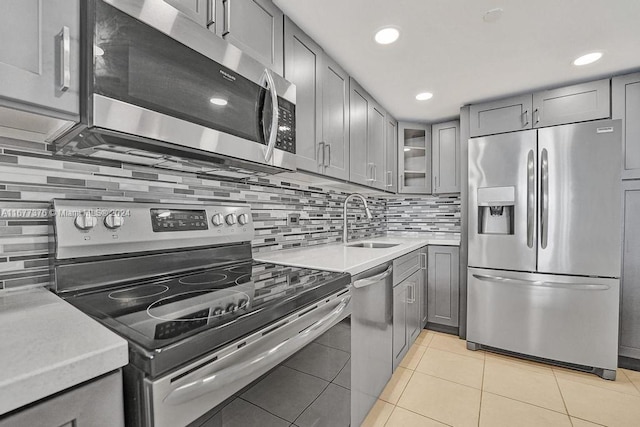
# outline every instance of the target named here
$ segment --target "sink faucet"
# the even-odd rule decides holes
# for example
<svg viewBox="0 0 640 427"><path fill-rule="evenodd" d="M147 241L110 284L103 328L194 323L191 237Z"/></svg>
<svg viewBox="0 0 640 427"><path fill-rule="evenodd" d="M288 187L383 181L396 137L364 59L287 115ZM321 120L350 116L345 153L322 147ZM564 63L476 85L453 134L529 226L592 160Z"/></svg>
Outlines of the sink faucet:
<svg viewBox="0 0 640 427"><path fill-rule="evenodd" d="M372 215L367 203L365 197L357 193L355 193L348 196L344 201L343 216L344 225L343 226L343 243L348 243L348 229L347 212L347 208L348 202L355 198L358 198L362 200L364 207L367 219L370 220L372 219Z"/></svg>

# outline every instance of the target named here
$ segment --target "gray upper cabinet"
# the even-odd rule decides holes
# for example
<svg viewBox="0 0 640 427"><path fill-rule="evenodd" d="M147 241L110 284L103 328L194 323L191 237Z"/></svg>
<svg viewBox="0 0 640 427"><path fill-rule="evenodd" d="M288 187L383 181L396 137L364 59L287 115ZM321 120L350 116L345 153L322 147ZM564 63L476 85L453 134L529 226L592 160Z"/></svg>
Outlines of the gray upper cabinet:
<svg viewBox="0 0 640 427"><path fill-rule="evenodd" d="M459 248L454 246L428 246L428 263L427 306L428 317L427 318L428 322L451 327L458 327L459 305Z"/></svg>
<svg viewBox="0 0 640 427"><path fill-rule="evenodd" d="M350 79L350 105L349 148L350 152L349 159L350 168L349 173L350 181L356 183L380 189L385 189L385 178L386 172L385 157L385 133L386 113L375 101L354 79Z"/></svg>
<svg viewBox="0 0 640 427"><path fill-rule="evenodd" d="M472 137L499 133L527 129L531 129L532 95L526 94L505 99L473 105L470 106L470 136Z"/></svg>
<svg viewBox="0 0 640 427"><path fill-rule="evenodd" d="M622 134L623 160L622 179L635 179L640 178L640 73L634 73L613 78L612 85L612 114L613 118L622 120Z"/></svg>
<svg viewBox="0 0 640 427"><path fill-rule="evenodd" d="M348 98L349 94L348 89L349 82L348 75L330 58L322 50L314 41L303 32L289 19L285 17L285 73L284 77L296 85L296 145L297 165L299 169L343 179L348 179L349 134L348 129L349 111Z"/></svg>
<svg viewBox="0 0 640 427"><path fill-rule="evenodd" d="M460 122L457 120L444 123L436 124L432 125L432 146L433 156L432 160L433 178L433 194L452 193L459 193L461 189L460 148Z"/></svg>
<svg viewBox="0 0 640 427"><path fill-rule="evenodd" d="M623 183L624 209L623 262L621 284L621 303L619 355L640 360L640 223L638 219L640 215L640 181L626 181Z"/></svg>
<svg viewBox="0 0 640 427"><path fill-rule="evenodd" d="M430 194L432 187L431 175L432 161L431 127L423 124L400 122L398 125L398 186L398 193L425 194Z"/></svg>
<svg viewBox="0 0 640 427"><path fill-rule="evenodd" d="M283 35L284 17L282 12L275 6L271 0L216 0L215 9L215 26L210 28L215 28L216 34L220 36L279 74L283 76Z"/></svg>
<svg viewBox="0 0 640 427"><path fill-rule="evenodd" d="M611 116L610 103L610 83L609 79L595 81L554 89L516 96L509 98L470 106L470 136L473 137L541 127L607 118Z"/></svg>
<svg viewBox="0 0 640 427"><path fill-rule="evenodd" d="M2 2L3 11L0 15L0 92L0 105L15 109L73 121L79 118L79 2L75 0L8 0ZM50 136L58 131L57 126L66 126L63 122L56 124L42 123L42 130L37 122L24 123L25 128L34 127L36 132L41 132ZM19 112L14 114L8 125L21 127Z"/></svg>
<svg viewBox="0 0 640 427"><path fill-rule="evenodd" d="M207 26L212 23L214 19L213 14L214 4L214 0L163 0L172 6L194 21L203 26Z"/></svg>
<svg viewBox="0 0 640 427"><path fill-rule="evenodd" d="M605 79L556 89L538 92L533 94L533 100L532 121L533 127L541 127L599 119L611 117L610 102L610 79Z"/></svg>
<svg viewBox="0 0 640 427"><path fill-rule="evenodd" d="M397 192L398 183L397 178L397 166L398 122L388 114L387 115L385 124L386 128L386 157L385 161L386 165L385 182L385 189L390 192L395 193Z"/></svg>

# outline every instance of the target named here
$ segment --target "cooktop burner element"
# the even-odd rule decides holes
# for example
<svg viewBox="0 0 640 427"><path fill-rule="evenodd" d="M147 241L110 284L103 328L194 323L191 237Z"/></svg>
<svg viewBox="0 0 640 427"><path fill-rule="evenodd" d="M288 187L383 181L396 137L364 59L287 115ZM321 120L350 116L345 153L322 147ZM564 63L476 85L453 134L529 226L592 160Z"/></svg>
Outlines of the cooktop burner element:
<svg viewBox="0 0 640 427"><path fill-rule="evenodd" d="M210 285L214 285L221 282L224 282L228 277L227 275L215 272L206 272L183 277L179 279L179 283L187 285L201 285L205 284Z"/></svg>
<svg viewBox="0 0 640 427"><path fill-rule="evenodd" d="M138 299L154 297L162 294L168 291L169 287L165 285L149 284L151 285L145 285L127 288L128 289L117 290L108 294L108 298L115 300L131 302Z"/></svg>

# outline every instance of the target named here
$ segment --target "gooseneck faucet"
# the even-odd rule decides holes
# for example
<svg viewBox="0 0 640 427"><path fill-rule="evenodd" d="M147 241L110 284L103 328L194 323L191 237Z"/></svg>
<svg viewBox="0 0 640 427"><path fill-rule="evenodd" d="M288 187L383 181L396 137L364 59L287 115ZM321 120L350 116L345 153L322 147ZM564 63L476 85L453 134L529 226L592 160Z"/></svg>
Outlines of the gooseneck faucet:
<svg viewBox="0 0 640 427"><path fill-rule="evenodd" d="M347 244L348 240L348 231L347 210L348 202L355 198L359 198L363 203L367 219L370 220L372 219L372 215L367 203L365 197L357 193L355 193L348 196L344 201L343 216L344 225L343 226L343 243Z"/></svg>

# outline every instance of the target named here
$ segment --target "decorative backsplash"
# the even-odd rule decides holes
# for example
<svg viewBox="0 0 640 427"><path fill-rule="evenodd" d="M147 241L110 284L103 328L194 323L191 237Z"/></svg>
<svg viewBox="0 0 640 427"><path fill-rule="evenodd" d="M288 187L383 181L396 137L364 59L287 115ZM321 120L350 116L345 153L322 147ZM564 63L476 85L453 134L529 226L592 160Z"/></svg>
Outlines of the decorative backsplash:
<svg viewBox="0 0 640 427"><path fill-rule="evenodd" d="M253 252L259 252L331 243L342 240L342 204L347 193L281 179L276 176L227 179L185 171L168 170L114 161L64 157L53 155L51 145L4 138L0 138L0 289L32 285L46 285L50 283L49 264L51 233L48 211L53 198L204 204L212 201L227 202L246 202L251 204L256 235L252 242ZM446 233L459 233L459 199L455 197L430 197L409 199L367 196L374 219L370 221L363 219L364 213L356 201L350 211L350 238L365 238L383 234L387 231L432 231ZM290 213L300 214L300 222L295 225L288 225L287 218Z"/></svg>

